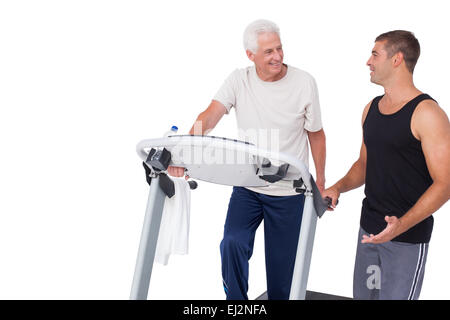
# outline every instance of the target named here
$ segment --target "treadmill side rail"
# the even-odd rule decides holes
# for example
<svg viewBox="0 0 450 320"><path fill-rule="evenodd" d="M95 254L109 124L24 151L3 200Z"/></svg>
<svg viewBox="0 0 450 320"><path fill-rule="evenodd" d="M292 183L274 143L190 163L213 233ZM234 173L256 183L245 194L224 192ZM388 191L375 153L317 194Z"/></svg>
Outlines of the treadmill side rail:
<svg viewBox="0 0 450 320"><path fill-rule="evenodd" d="M162 216L165 198L165 195L159 184L159 177L156 177L150 187L150 189L141 237L131 291L130 299L135 300L146 300L147 298L151 275L155 256L156 248Z"/></svg>

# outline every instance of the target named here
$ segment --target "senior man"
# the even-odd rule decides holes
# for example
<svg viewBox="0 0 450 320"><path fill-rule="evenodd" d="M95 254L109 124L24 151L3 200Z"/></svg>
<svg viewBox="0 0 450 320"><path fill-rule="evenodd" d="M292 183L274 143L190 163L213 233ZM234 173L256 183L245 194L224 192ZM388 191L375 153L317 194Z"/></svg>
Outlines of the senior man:
<svg viewBox="0 0 450 320"><path fill-rule="evenodd" d="M325 135L322 126L317 86L313 77L304 71L283 63L284 56L279 29L275 23L265 20L257 20L250 24L244 32L244 46L248 57L255 65L232 72L214 97L208 108L200 114L189 134L205 134L211 131L223 116L234 107L241 138L253 143L258 146L263 145L273 151L286 153L295 156L308 165L308 139L310 144L316 171L316 181L320 190L324 191L325 179L325 158L326 154ZM249 266L249 260L252 255L255 233L264 218L264 226L267 291L269 299L288 299L290 290L304 203L304 195L297 193L293 190L273 186L257 188L234 187L230 200L224 230L224 235L220 247L222 262L223 284L227 299L237 300L247 299ZM169 167L169 174L173 176L184 176L184 168Z"/></svg>

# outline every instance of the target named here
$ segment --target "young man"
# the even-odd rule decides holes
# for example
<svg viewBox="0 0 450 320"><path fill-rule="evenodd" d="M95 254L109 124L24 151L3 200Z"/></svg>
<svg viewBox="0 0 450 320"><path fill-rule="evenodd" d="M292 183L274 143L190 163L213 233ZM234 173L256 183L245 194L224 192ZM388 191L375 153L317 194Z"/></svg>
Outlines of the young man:
<svg viewBox="0 0 450 320"><path fill-rule="evenodd" d="M420 53L419 42L411 32L398 30L385 33L376 38L372 54L367 64L370 68L371 82L383 86L385 94L375 98L365 107L362 118L363 140L359 158L344 177L322 194L331 198L333 209L340 194L356 188L364 184L366 197L363 201L359 235L354 274L354 299L418 299L423 281L426 259L433 226L433 215L450 197L450 128L447 116L434 99L418 90L413 84L413 72Z"/></svg>
<svg viewBox="0 0 450 320"><path fill-rule="evenodd" d="M267 147L273 151L287 153L297 157L308 165L308 138L310 143L316 170L316 178L319 189L323 190L325 182L325 135L322 127L317 88L312 76L303 71L283 63L284 56L278 28L272 21L259 20L250 24L244 32L244 45L248 58L255 64L250 67L235 70L226 80L207 109L198 116L196 123L189 134L202 134L209 132L231 108L235 108L238 127L242 138L257 145ZM268 295L268 299L288 299L290 290L304 202L304 196L291 190L270 186L262 188L250 188L234 187L229 204L221 246L223 284L228 299L247 299L249 260L252 254L255 232L264 218L264 225L266 265ZM184 174L184 168L170 167L169 174L180 177ZM201 124L201 132L197 132L196 127ZM270 141L260 141L265 135Z"/></svg>

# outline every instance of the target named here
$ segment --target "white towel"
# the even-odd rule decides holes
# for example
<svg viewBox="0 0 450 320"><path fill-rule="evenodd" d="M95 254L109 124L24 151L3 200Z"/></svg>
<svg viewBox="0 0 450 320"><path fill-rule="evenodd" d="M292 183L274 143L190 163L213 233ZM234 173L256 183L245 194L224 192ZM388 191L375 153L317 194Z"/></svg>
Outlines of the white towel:
<svg viewBox="0 0 450 320"><path fill-rule="evenodd" d="M190 213L190 188L188 182L183 178L175 178L171 177L175 187L175 193L172 198L166 197L161 222L155 256L155 261L164 265L167 265L170 254L187 254L188 252L189 229Z"/></svg>

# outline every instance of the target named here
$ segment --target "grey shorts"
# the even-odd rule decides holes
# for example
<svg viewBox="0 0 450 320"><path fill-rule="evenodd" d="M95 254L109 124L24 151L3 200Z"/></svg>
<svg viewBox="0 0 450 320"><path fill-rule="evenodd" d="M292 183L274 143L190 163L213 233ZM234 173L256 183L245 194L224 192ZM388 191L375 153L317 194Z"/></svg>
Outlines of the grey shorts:
<svg viewBox="0 0 450 320"><path fill-rule="evenodd" d="M399 300L415 300L419 298L423 280L428 249L428 243L412 244L392 241L381 244L361 244L363 234L369 235L360 227L354 272L353 291L354 299Z"/></svg>

